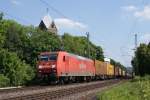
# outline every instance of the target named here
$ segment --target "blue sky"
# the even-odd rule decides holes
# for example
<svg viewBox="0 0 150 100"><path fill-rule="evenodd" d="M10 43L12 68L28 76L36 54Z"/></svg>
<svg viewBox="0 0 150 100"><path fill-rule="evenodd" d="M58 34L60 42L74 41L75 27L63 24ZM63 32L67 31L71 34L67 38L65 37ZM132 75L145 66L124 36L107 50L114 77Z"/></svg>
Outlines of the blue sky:
<svg viewBox="0 0 150 100"><path fill-rule="evenodd" d="M149 3L150 3L148 0L43 0L45 1L50 5L62 13L67 17L65 18L60 14L57 13L47 6L39 0L1 0L0 3L0 10L9 15L5 15L5 18L17 20L20 23L26 25L33 25L37 26L40 22L41 18L47 14L46 9L48 7L49 9L49 14L56 23L59 29L59 33L60 35L64 33L65 32L71 33L73 35L85 35L86 31L90 32L90 40L97 45L101 45L104 50L104 53L106 57L115 59L116 60L127 66L130 66L130 62L133 55L134 41L134 33L138 33L138 44L142 43L140 42L148 43L150 39L150 7Z"/></svg>

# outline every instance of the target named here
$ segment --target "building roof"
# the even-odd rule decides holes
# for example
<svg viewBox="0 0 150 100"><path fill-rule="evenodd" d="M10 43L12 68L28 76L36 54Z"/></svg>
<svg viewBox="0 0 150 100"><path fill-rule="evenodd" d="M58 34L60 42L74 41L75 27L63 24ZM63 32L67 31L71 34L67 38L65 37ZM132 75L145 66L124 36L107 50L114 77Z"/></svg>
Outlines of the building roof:
<svg viewBox="0 0 150 100"><path fill-rule="evenodd" d="M44 16L44 18L42 20L48 30L49 27L52 23L53 22L52 18L48 15Z"/></svg>
<svg viewBox="0 0 150 100"><path fill-rule="evenodd" d="M57 28L54 21L53 20L49 15L45 15L41 21L39 25L39 27L42 31L43 30L53 33L57 34Z"/></svg>

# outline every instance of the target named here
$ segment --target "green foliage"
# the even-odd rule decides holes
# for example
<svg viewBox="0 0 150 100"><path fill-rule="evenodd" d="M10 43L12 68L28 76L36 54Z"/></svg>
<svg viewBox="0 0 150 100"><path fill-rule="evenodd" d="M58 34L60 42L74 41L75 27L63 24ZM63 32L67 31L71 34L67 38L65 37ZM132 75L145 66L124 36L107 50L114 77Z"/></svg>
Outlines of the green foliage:
<svg viewBox="0 0 150 100"><path fill-rule="evenodd" d="M28 57L28 62L35 66L35 63L37 59L37 55L38 56L40 52L49 51L49 52L52 51L56 51L60 50L61 45L60 42L61 44L60 38L56 35L52 33L44 32L46 31L41 31L37 29L35 29L35 30L30 37L30 47L29 52L25 52L28 53L25 55L30 55L26 57Z"/></svg>
<svg viewBox="0 0 150 100"><path fill-rule="evenodd" d="M103 49L99 46L97 46L96 49L96 59L102 61L104 61Z"/></svg>
<svg viewBox="0 0 150 100"><path fill-rule="evenodd" d="M3 18L3 13L0 12L0 22Z"/></svg>
<svg viewBox="0 0 150 100"><path fill-rule="evenodd" d="M0 35L0 48L3 47L4 42L5 38L2 34L1 32Z"/></svg>
<svg viewBox="0 0 150 100"><path fill-rule="evenodd" d="M3 27L3 22L1 18L0 20L0 49L2 47L4 43L5 37L3 33L3 29L2 25ZM1 13L0 16L1 17Z"/></svg>
<svg viewBox="0 0 150 100"><path fill-rule="evenodd" d="M36 50L40 52L45 51L56 51L60 49L60 40L58 36L52 33L44 32L40 31L36 31L38 32L32 34L31 38L31 42L34 47L32 47L38 49Z"/></svg>
<svg viewBox="0 0 150 100"><path fill-rule="evenodd" d="M4 87L8 86L10 81L9 78L8 78L2 74L0 74L0 87Z"/></svg>
<svg viewBox="0 0 150 100"><path fill-rule="evenodd" d="M140 44L140 45L137 49L135 53L135 56L132 60L132 64L134 68L135 74L137 75L144 76L146 74L150 74L150 44L146 45L147 44Z"/></svg>
<svg viewBox="0 0 150 100"><path fill-rule="evenodd" d="M86 38L84 37L80 37L74 36L74 37L66 33L62 36L62 37L64 48L64 50L69 52L72 53L84 56L86 56L86 50L85 52L86 48L86 44L87 46L86 42Z"/></svg>
<svg viewBox="0 0 150 100"><path fill-rule="evenodd" d="M88 57L88 45L87 38L82 36L72 36L66 33L62 36L62 37L64 48L64 50L69 52L72 53L77 54L81 56ZM94 45L93 43L89 42L90 54L90 58L100 60L104 61L103 60L104 57L102 48L99 46Z"/></svg>
<svg viewBox="0 0 150 100"><path fill-rule="evenodd" d="M24 45L25 47L26 45L28 40L27 35L24 31L24 27L17 23L11 20L6 20L8 21L4 21L3 27L6 27L2 29L5 29L3 30L4 32L3 34L5 35L6 39L5 38L4 48L6 48L10 51L12 52L16 52L22 60L23 58Z"/></svg>
<svg viewBox="0 0 150 100"><path fill-rule="evenodd" d="M0 63L1 61L0 66L1 66L0 69L0 74L2 74L10 80L9 84L10 83L12 85L20 85L24 84L28 81L32 79L34 77L34 73L32 68L28 65L21 61L15 53L8 52L7 50L2 50L4 49L0 50Z"/></svg>
<svg viewBox="0 0 150 100"><path fill-rule="evenodd" d="M116 87L114 87L109 90L107 90L103 92L98 94L97 96L99 100L150 100L150 76L145 76L147 77L137 77L132 81L124 83Z"/></svg>
<svg viewBox="0 0 150 100"><path fill-rule="evenodd" d="M112 60L111 58L110 63L116 67L116 66L122 68L120 69L126 70L126 67L121 64L122 63L115 61L113 58Z"/></svg>
<svg viewBox="0 0 150 100"><path fill-rule="evenodd" d="M5 34L6 40L4 44L4 48L6 48L10 51L12 52L16 52L19 57L21 60L25 60L25 62L35 67L36 62L38 54L41 52L46 51L55 51L59 50L61 43L60 45L60 40L58 36L52 33L45 32L33 27L33 26L26 27L16 23L17 22L11 21L6 21L7 25L6 32Z"/></svg>
<svg viewBox="0 0 150 100"><path fill-rule="evenodd" d="M41 30L33 26L24 26L20 24L19 24L15 21L11 20L7 20L3 19L3 15L4 14L0 13L0 74L3 75L1 79L1 80L5 80L4 81L1 86L8 85L23 85L27 83L27 82L31 82L33 77L34 77L35 80L37 58L40 52L51 51L56 51L61 50L61 47L64 46L64 50L69 52L72 53L83 56L88 57L87 38L82 36L74 36L67 34L65 34L61 37L52 33L44 31ZM99 60L103 60L104 57L102 48L99 46L94 45L92 42L89 42L90 54L90 58Z"/></svg>

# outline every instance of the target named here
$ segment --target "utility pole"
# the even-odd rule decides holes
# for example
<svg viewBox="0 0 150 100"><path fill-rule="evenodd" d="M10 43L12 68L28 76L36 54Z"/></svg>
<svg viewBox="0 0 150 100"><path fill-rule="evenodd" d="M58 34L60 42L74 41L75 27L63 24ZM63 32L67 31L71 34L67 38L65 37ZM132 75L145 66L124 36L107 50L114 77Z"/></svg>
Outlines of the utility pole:
<svg viewBox="0 0 150 100"><path fill-rule="evenodd" d="M90 37L89 32L86 32L87 38L87 42L88 54L88 58L90 58L90 54L89 41L89 35Z"/></svg>
<svg viewBox="0 0 150 100"><path fill-rule="evenodd" d="M63 38L61 35L58 35L61 43L59 44L61 44L60 49L62 51L64 51L64 47Z"/></svg>
<svg viewBox="0 0 150 100"><path fill-rule="evenodd" d="M137 32L135 35L135 51L137 48Z"/></svg>
<svg viewBox="0 0 150 100"><path fill-rule="evenodd" d="M137 34L136 32L134 36L135 48L133 49L135 54L135 51L136 53L138 43L137 42ZM133 66L132 71L132 79L135 75L135 70ZM133 60L133 57L132 58Z"/></svg>
<svg viewBox="0 0 150 100"><path fill-rule="evenodd" d="M46 11L48 15L49 13L49 8L46 8Z"/></svg>

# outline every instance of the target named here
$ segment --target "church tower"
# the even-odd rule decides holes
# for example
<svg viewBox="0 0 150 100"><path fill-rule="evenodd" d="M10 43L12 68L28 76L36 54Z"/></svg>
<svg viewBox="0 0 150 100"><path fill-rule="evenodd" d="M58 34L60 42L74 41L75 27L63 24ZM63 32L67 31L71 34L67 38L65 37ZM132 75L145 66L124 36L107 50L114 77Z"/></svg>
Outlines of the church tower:
<svg viewBox="0 0 150 100"><path fill-rule="evenodd" d="M47 31L52 33L57 34L57 28L54 21L50 16L48 13L46 16L44 16L39 25L39 28L42 30Z"/></svg>

